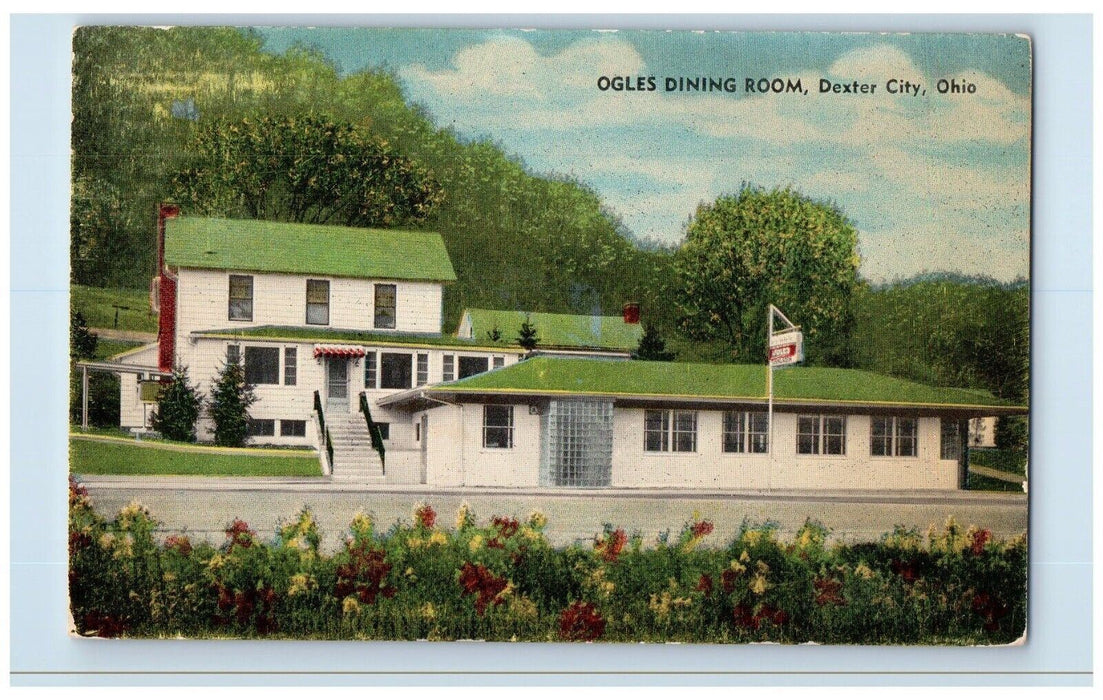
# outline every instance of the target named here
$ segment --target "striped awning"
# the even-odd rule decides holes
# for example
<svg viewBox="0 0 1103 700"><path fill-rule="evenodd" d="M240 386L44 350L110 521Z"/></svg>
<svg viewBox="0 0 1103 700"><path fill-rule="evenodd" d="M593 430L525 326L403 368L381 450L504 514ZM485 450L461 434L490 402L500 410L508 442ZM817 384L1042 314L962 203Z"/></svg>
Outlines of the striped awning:
<svg viewBox="0 0 1103 700"><path fill-rule="evenodd" d="M366 353L364 347L354 346L317 345L314 349L313 354L314 358L325 357L354 358L364 357Z"/></svg>

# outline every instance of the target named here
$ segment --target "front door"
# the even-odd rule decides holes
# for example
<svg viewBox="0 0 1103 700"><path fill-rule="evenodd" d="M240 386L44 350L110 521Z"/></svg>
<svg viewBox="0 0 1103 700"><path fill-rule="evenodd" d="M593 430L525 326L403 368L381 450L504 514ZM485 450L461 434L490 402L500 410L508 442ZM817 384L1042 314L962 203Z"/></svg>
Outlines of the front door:
<svg viewBox="0 0 1103 700"><path fill-rule="evenodd" d="M348 411L348 358L329 357L326 362L327 372L327 408Z"/></svg>

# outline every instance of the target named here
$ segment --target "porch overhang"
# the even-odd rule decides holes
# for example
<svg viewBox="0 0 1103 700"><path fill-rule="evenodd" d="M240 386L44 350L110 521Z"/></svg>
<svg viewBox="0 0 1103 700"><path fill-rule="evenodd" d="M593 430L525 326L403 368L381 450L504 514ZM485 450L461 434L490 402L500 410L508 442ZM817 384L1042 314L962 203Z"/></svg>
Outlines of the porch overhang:
<svg viewBox="0 0 1103 700"><path fill-rule="evenodd" d="M366 354L366 349L360 346L342 345L315 345L313 351L313 357L316 359L324 357L345 358L363 358Z"/></svg>

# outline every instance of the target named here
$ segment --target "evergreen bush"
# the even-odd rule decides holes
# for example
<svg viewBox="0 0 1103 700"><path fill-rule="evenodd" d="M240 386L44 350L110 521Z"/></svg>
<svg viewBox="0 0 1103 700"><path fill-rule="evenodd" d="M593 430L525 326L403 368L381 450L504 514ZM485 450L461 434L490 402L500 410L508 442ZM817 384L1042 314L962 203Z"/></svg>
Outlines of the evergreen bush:
<svg viewBox="0 0 1103 700"><path fill-rule="evenodd" d="M174 369L171 380L162 393L157 408L151 416L152 427L168 439L185 442L196 442L196 423L200 414L202 402L195 386L191 385L188 378L187 368L178 366Z"/></svg>

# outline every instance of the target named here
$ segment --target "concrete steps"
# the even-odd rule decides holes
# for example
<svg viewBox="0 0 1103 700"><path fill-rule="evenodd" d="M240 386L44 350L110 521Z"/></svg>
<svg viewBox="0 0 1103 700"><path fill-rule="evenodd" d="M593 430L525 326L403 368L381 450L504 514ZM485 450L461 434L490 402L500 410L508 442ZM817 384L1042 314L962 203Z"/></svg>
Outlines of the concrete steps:
<svg viewBox="0 0 1103 700"><path fill-rule="evenodd" d="M327 417L327 423L333 448L333 468L332 477L335 482L365 484L384 484L383 464L379 455L372 446L370 434L363 416L358 414L335 414Z"/></svg>

